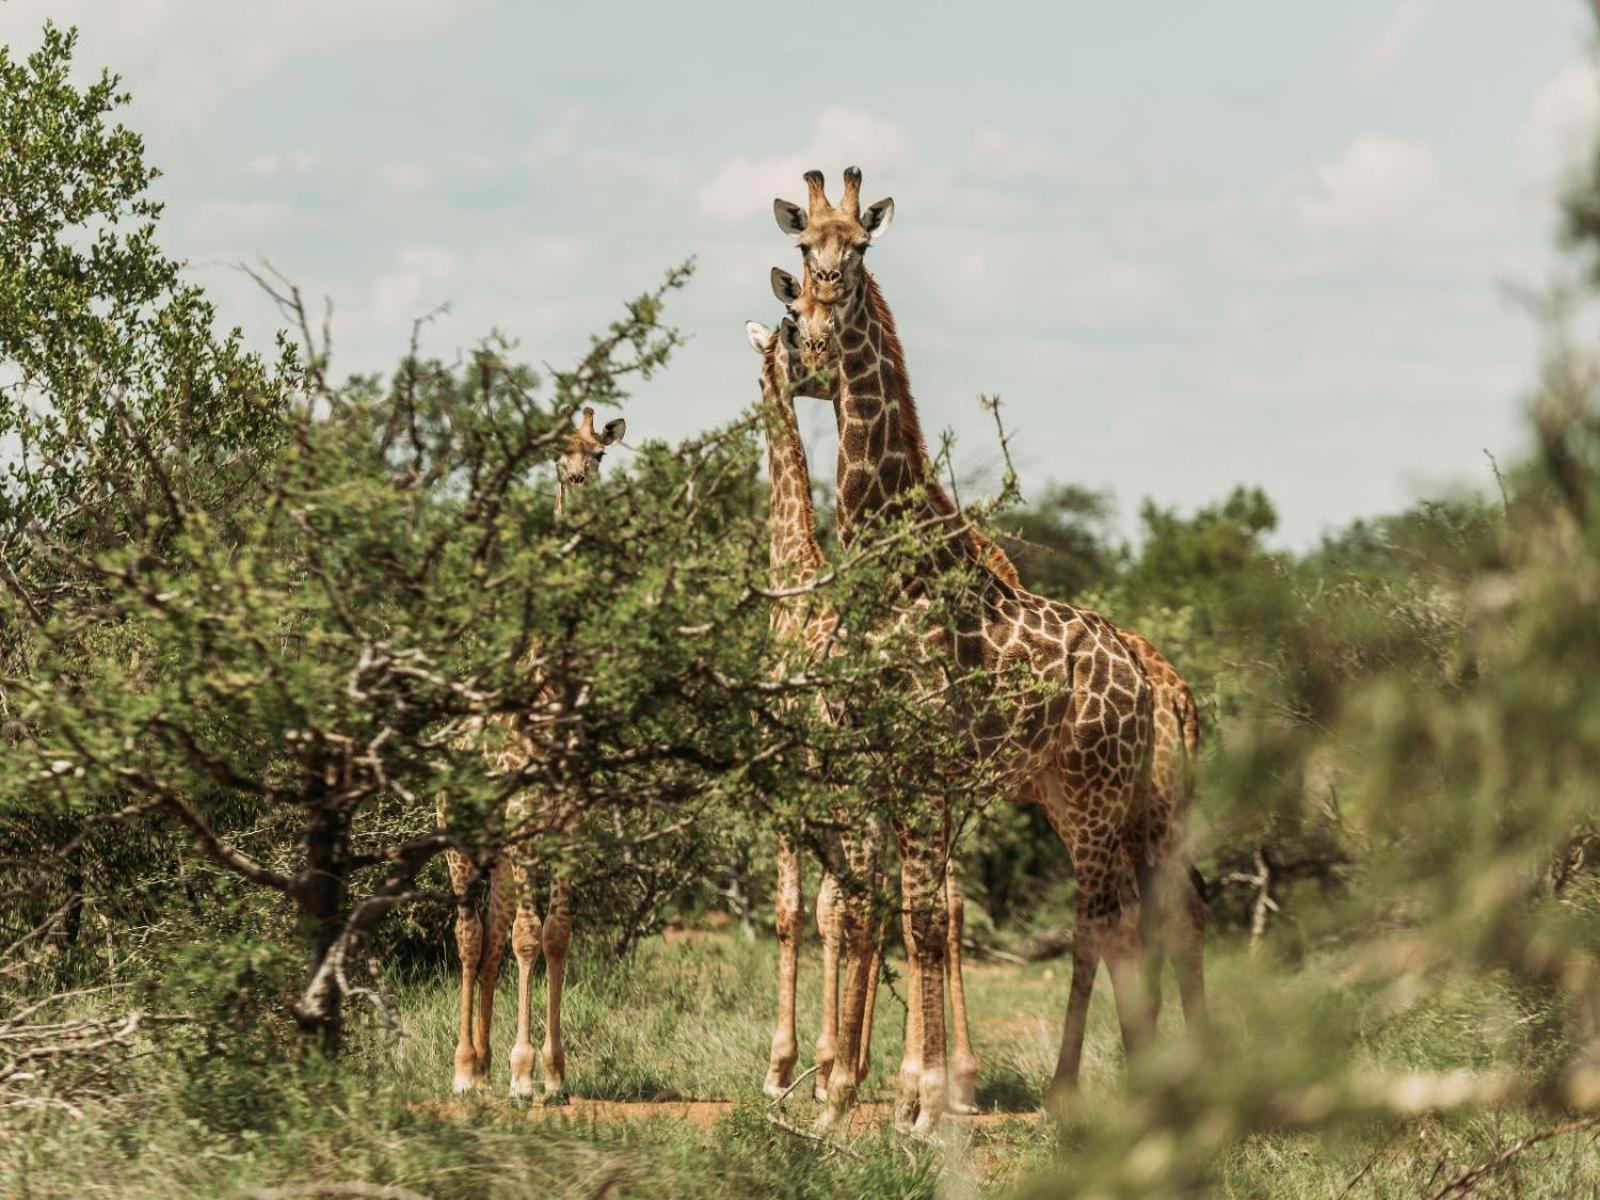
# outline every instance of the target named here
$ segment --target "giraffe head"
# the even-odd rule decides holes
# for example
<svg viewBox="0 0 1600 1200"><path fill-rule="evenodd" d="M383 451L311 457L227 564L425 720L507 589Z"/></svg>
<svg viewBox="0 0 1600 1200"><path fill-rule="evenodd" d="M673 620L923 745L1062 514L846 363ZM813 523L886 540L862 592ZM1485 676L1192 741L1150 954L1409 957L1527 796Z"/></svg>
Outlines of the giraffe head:
<svg viewBox="0 0 1600 1200"><path fill-rule="evenodd" d="M806 289L788 272L776 267L771 271L771 282L775 296L787 306L788 314L779 331L784 347L799 364L804 374L827 381L830 385L822 398L833 398L839 362L838 344L834 334L831 306L814 295L815 288Z"/></svg>
<svg viewBox="0 0 1600 1200"><path fill-rule="evenodd" d="M606 448L621 439L625 433L626 423L623 418L611 419L597 432L594 423L594 409L584 406L580 422L564 439L562 453L557 460L558 508L567 489L580 486L598 476Z"/></svg>
<svg viewBox="0 0 1600 1200"><path fill-rule="evenodd" d="M858 167L846 169L844 188L836 208L825 197L823 175L816 169L804 175L808 190L808 205L806 209L781 199L774 200L774 213L781 230L796 237L816 299L829 305L854 292L861 282L863 258L868 247L889 228L893 215L893 200L886 198L861 211L859 193L862 175Z"/></svg>

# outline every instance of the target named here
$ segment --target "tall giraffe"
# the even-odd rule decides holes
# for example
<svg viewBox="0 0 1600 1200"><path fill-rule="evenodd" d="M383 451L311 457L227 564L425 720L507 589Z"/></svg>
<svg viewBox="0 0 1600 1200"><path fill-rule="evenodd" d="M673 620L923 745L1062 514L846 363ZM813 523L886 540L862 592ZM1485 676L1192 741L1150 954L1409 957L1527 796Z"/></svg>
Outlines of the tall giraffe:
<svg viewBox="0 0 1600 1200"><path fill-rule="evenodd" d="M1136 841L1151 803L1152 695L1147 675L1112 625L1097 614L1030 594L993 571L988 550L941 486L923 441L892 317L862 261L867 247L889 227L894 204L887 199L860 211L860 171L850 169L839 208L827 201L820 172L807 172L809 209L776 200L775 216L802 248L809 293L824 306L824 352L840 374L835 409L839 430L837 514L841 538L848 545L877 523L902 519L944 535L904 580L906 616L927 603L935 577L954 571L975 580L962 596L947 599L943 628L929 632L960 673L982 672L994 687L989 702L949 717L970 736L975 756L997 771L1001 790L1016 800L1039 802L1071 857L1078 886L1072 981L1051 1098L1060 1103L1076 1089L1089 1001L1100 960L1108 965L1126 1047L1132 1052L1144 1042L1153 1022L1143 992ZM911 941L907 948L919 987L921 1074L914 1097L902 1083L897 1111L917 1110L917 1130L937 1122L945 1104L946 1062L943 977L948 929L942 810L913 817L903 808L894 820ZM858 972L848 964L840 1052L847 1059L860 999L851 993ZM821 1125L833 1124L854 1099L854 1088L835 1074ZM1007 709L997 700L1013 670L1044 686L1011 692Z"/></svg>
<svg viewBox="0 0 1600 1200"><path fill-rule="evenodd" d="M1187 1024L1203 1032L1206 1020L1203 981L1203 946L1208 913L1183 835L1192 806L1199 741L1199 709L1187 681L1146 637L1119 627L1115 630L1136 658L1151 683L1153 707L1152 789L1142 836L1135 834L1135 865L1145 902L1141 907L1150 965L1147 980L1154 1008L1159 1006L1159 973L1164 959L1173 962ZM963 899L954 869L946 873L947 918L946 983L951 997L952 1039L949 1109L956 1112L975 1111L977 1062L972 1046L962 979ZM790 335L808 378L828 375L831 309L817 301L787 271L772 269L772 290L799 323ZM975 529L970 534L986 558L988 568L1015 589L1023 586L1016 567L1002 549ZM912 1056L919 1034L908 1027L907 1054ZM915 1076L917 1061L912 1057L902 1063L902 1072ZM907 1008L914 1021L918 1008L914 994ZM893 365L904 376L903 360Z"/></svg>
<svg viewBox="0 0 1600 1200"><path fill-rule="evenodd" d="M818 388L819 377L791 371L791 342L756 322L746 322L747 339L762 357L761 387L763 428L768 450L771 529L768 578L775 593L809 586L827 564L817 539L809 473L792 400L801 391L827 400L831 392ZM871 828L861 835L830 835L825 839L823 876L818 889L816 918L823 945L823 1004L813 1092L818 1100L826 1100L827 1084L836 1063L838 1032L838 989L841 947L857 910L841 903L840 868L853 874L852 886L875 888L884 868L881 833ZM779 1004L764 1092L775 1098L787 1094L798 1051L795 1025L799 935L803 914L800 858L788 835L779 835L776 925L779 941ZM775 643L817 658L836 649L837 615L814 594L798 593L774 602L771 619ZM875 956L869 977L863 1033L858 1037L854 1073L857 1084L865 1078L870 1058L871 1025L879 959ZM794 324L786 321L781 333L792 337ZM874 942L881 956L881 937Z"/></svg>
<svg viewBox="0 0 1600 1200"><path fill-rule="evenodd" d="M461 965L461 994L453 1087L458 1094L486 1083L490 1064L490 1037L494 1002L508 929L519 970L516 1034L509 1058L512 1098L532 1097L534 1053L530 1035L532 974L542 949L546 960L547 1012L541 1059L546 1103L561 1103L565 1097L565 1057L560 1020L564 975L571 935L568 877L559 866L552 874L549 905L541 922L523 855L498 853L482 871L460 852L450 849L445 854L456 908L455 933ZM567 493L598 476L606 448L623 438L627 424L620 417L595 430L593 408L584 407L580 423L566 436L557 464L557 511L562 507ZM519 770L533 751L509 718L499 717L480 724L463 735L469 745L482 745L490 766L499 773ZM538 810L542 827L558 828L571 824L572 814L561 812L553 799L537 808L521 793L507 804L507 826L514 831ZM447 803L441 799L437 820L447 823ZM492 725L496 745L483 745Z"/></svg>

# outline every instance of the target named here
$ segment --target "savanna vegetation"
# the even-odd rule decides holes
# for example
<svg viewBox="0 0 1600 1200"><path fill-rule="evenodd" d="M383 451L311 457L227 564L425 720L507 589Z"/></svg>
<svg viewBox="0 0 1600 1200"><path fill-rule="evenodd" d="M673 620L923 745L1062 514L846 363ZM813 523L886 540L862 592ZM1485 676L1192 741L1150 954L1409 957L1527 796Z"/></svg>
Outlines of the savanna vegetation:
<svg viewBox="0 0 1600 1200"><path fill-rule="evenodd" d="M271 356L250 352L164 250L140 138L117 123L117 82L73 83L71 34L47 28L36 50L0 49L0 1194L32 1197L898 1195L1574 1196L1600 1192L1600 353L1569 330L1600 276L1600 169L1575 183L1564 218L1575 283L1547 312L1546 364L1525 398L1527 446L1469 490L1348 527L1303 553L1276 549L1271 498L1245 486L1190 514L1144 504L1133 540L1114 534L1112 497L1026 480L984 518L1036 590L1098 609L1152 639L1194 684L1207 729L1196 837L1212 918L1208 980L1218 1028L1201 1048L1170 1013L1150 1054L1124 1064L1109 999L1096 997L1082 1105L1062 1124L1040 1116L1066 990L1057 950L1074 883L1054 837L1033 810L980 802L957 847L973 947L969 981L984 1115L912 1142L871 1110L830 1141L807 1138L803 1090L776 1108L761 1095L776 971L770 928L773 837L940 776L960 748L897 687L893 644L785 673L770 643L765 486L754 410L678 446L647 439L557 512L552 463L580 408L626 412L647 433L651 382L681 341L668 316L688 264L630 302L570 368L536 371L494 338L460 362L429 357L422 327L386 376L340 376L319 319L288 280L264 274L289 326ZM659 1101L649 1121L603 1107L513 1106L500 1044L490 1091L458 1100L448 1091L457 999L446 848L480 862L505 849L571 873L576 937L566 1016L570 1088L586 1101ZM888 528L838 561L825 592L850 627L881 628L896 566L917 551L917 530ZM893 1077L903 1013L892 954L877 1015L869 1099ZM576 821L508 821L507 798L557 794ZM482 732L510 724L537 752L490 770ZM816 1029L816 957L806 952L801 1030ZM849 710L847 724L820 720L815 694Z"/></svg>

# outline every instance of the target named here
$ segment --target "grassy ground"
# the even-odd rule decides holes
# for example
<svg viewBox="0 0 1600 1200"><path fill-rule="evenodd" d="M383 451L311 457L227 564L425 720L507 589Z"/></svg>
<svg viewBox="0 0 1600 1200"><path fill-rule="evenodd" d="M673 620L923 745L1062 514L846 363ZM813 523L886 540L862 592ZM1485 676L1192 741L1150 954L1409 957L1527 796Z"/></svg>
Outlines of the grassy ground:
<svg viewBox="0 0 1600 1200"><path fill-rule="evenodd" d="M1081 1117L1063 1134L1036 1112L1055 1054L1066 982L1061 967L974 964L968 978L981 1071L980 1103L995 1116L950 1127L935 1145L913 1144L875 1120L834 1151L772 1126L760 1091L772 1010L773 946L717 936L645 945L633 963L586 957L574 965L566 1010L570 1087L586 1101L730 1101L685 1120L683 1106L661 1103L662 1118L636 1121L586 1104L555 1114L505 1101L513 972L504 981L492 1089L480 1098L449 1097L456 997L451 979L433 978L399 990L400 1039L364 1031L344 1071L333 1080L264 1065L238 1088L203 1095L145 1062L123 1110L15 1130L0 1139L0 1193L6 1196L182 1198L246 1195L254 1190L339 1180L400 1187L427 1197L960 1195L1084 1191L1098 1131L1114 1120L1126 1090L1109 996L1100 988L1092 1015ZM1509 1111L1342 1129L1335 1135L1256 1135L1237 1140L1211 1163L1206 1190L1225 1196L1428 1196L1465 1168L1559 1118ZM1540 1028L1536 1007L1488 982L1373 1024L1360 1055L1389 1069L1451 1069L1525 1060ZM1600 1195L1600 1158L1592 1138L1568 1136L1540 1145L1473 1193L1527 1197ZM1222 1020L1246 1021L1248 989L1260 984L1243 958L1215 953L1211 988ZM887 993L880 1003L869 1095L887 1098L900 1048L901 1005ZM816 954L809 947L802 979L801 1038L814 1037L817 1024ZM1300 972L1306 992L1349 990L1330 964ZM798 1092L786 1105L788 1120L807 1126L815 1107Z"/></svg>

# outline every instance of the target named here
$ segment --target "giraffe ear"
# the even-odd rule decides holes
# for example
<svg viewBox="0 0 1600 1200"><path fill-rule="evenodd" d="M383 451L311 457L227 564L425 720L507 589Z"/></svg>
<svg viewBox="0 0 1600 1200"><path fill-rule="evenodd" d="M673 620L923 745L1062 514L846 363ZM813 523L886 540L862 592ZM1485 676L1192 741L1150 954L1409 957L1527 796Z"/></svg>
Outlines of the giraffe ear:
<svg viewBox="0 0 1600 1200"><path fill-rule="evenodd" d="M795 321L789 317L785 317L779 328L780 339L785 349L792 354L798 354L800 350L800 337L798 327Z"/></svg>
<svg viewBox="0 0 1600 1200"><path fill-rule="evenodd" d="M765 354L765 347L771 336L771 329L754 320L745 322L745 331L750 345L760 354Z"/></svg>
<svg viewBox="0 0 1600 1200"><path fill-rule="evenodd" d="M889 227L892 222L894 210L893 198L886 198L872 205L862 214L861 223L864 229L868 232L870 240L875 242Z"/></svg>
<svg viewBox="0 0 1600 1200"><path fill-rule="evenodd" d="M778 300L788 306L798 300L801 294L801 288L797 280L789 273L778 267L773 267L771 273L771 285L775 295Z"/></svg>
<svg viewBox="0 0 1600 1200"><path fill-rule="evenodd" d="M605 424L600 434L599 439L603 445L610 445L622 439L626 430L626 421L622 418L615 418Z"/></svg>
<svg viewBox="0 0 1600 1200"><path fill-rule="evenodd" d="M796 205L781 199L775 199L773 203L774 216L780 228L784 233L797 236L805 230L807 223L807 213Z"/></svg>

